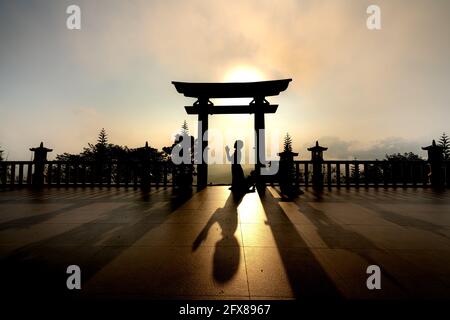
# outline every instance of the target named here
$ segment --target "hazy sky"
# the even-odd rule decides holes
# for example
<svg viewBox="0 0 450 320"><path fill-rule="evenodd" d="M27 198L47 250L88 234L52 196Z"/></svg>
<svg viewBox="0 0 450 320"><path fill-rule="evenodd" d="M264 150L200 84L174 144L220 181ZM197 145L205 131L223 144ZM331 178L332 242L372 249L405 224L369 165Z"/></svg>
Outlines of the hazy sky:
<svg viewBox="0 0 450 320"><path fill-rule="evenodd" d="M186 115L183 106L194 102L176 93L171 80L192 81L227 81L236 70L253 70L262 79L293 78L290 88L279 96L268 100L280 104L277 114L266 116L267 129L283 134L288 130L294 139L294 149L306 158L306 147L317 139L329 147L328 158L347 158L355 155L361 159L379 157L388 152L419 151L420 146L450 130L450 1L441 0L339 1L324 0L184 1L92 1L0 1L0 145L10 160L30 158L29 148L43 141L57 153L79 151L89 142L93 142L102 126L108 131L111 142L132 147L141 146L148 140L151 145L159 148L171 143L171 134L187 119L192 132L196 131L196 117ZM253 120L252 116L214 116L210 125L222 130L235 124L241 128L234 133L251 132ZM366 28L366 8L370 3L381 6L382 30L372 32ZM66 7L71 4L80 5L82 12L82 30L66 29Z"/></svg>

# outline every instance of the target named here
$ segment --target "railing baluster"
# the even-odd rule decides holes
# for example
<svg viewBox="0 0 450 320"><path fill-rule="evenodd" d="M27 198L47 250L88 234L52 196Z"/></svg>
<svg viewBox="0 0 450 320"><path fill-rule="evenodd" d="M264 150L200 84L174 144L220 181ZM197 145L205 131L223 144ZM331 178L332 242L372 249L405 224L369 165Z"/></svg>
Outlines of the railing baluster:
<svg viewBox="0 0 450 320"><path fill-rule="evenodd" d="M57 165L57 172L56 183L58 187L61 185L61 171L62 173L61 166L61 162L58 162Z"/></svg>
<svg viewBox="0 0 450 320"><path fill-rule="evenodd" d="M132 171L133 185L134 189L137 189L138 181L138 167L137 163L134 162L132 165Z"/></svg>
<svg viewBox="0 0 450 320"><path fill-rule="evenodd" d="M296 162L295 165L295 182L296 188L298 191L299 186L300 172L300 166L298 162Z"/></svg>
<svg viewBox="0 0 450 320"><path fill-rule="evenodd" d="M403 187L406 187L407 185L408 178L407 171L408 173L407 167L407 163L406 161L402 161L402 169L401 173L402 175Z"/></svg>
<svg viewBox="0 0 450 320"><path fill-rule="evenodd" d="M98 166L98 170L96 170L96 180L95 182L101 187L103 187L103 177L104 165L102 161Z"/></svg>
<svg viewBox="0 0 450 320"><path fill-rule="evenodd" d="M383 182L384 188L387 188L388 186L388 163L389 162L385 161L383 163Z"/></svg>
<svg viewBox="0 0 450 320"><path fill-rule="evenodd" d="M129 180L129 169L130 165L128 162L125 167L124 175L125 181L125 187L128 188Z"/></svg>
<svg viewBox="0 0 450 320"><path fill-rule="evenodd" d="M307 188L309 184L309 176L308 178L309 172L308 167L309 163L307 162L305 162L304 167L304 174L305 184L305 188Z"/></svg>
<svg viewBox="0 0 450 320"><path fill-rule="evenodd" d="M378 187L379 183L379 177L380 167L377 159L376 162L373 166L373 182L375 187Z"/></svg>
<svg viewBox="0 0 450 320"><path fill-rule="evenodd" d="M11 165L10 181L10 185L13 186L14 186L15 182L15 173L16 163L13 162Z"/></svg>
<svg viewBox="0 0 450 320"><path fill-rule="evenodd" d="M110 187L111 187L112 179L112 162L109 162L107 166L108 166L107 169L107 186Z"/></svg>
<svg viewBox="0 0 450 320"><path fill-rule="evenodd" d="M337 188L340 188L341 182L341 178L340 167L341 163L340 162L336 162L336 184Z"/></svg>
<svg viewBox="0 0 450 320"><path fill-rule="evenodd" d="M428 166L426 162L423 162L421 168L421 173L422 183L423 187L426 187L428 184Z"/></svg>
<svg viewBox="0 0 450 320"><path fill-rule="evenodd" d="M399 167L397 166L395 166L394 163L391 163L391 166L392 170L391 168L392 183L394 188L398 187L397 186L397 177L398 177L397 173L398 173L396 169ZM398 164L397 162L396 164Z"/></svg>
<svg viewBox="0 0 450 320"><path fill-rule="evenodd" d="M70 165L67 161L65 164L65 185L66 187L69 186L70 180Z"/></svg>
<svg viewBox="0 0 450 320"><path fill-rule="evenodd" d="M155 169L153 170L156 172L160 172L159 169L159 163L155 162L154 161L154 165L153 163ZM156 189L159 189L160 182L159 175L157 175L156 180Z"/></svg>
<svg viewBox="0 0 450 320"><path fill-rule="evenodd" d="M329 161L327 164L327 179L328 189L331 189L332 181L332 179L331 164Z"/></svg>
<svg viewBox="0 0 450 320"><path fill-rule="evenodd" d="M450 188L450 160L448 160L446 161L445 172L445 182L447 186L447 188Z"/></svg>
<svg viewBox="0 0 450 320"><path fill-rule="evenodd" d="M8 168L8 164L5 162L3 162L2 167L2 185L5 186L6 186L7 182L7 176Z"/></svg>
<svg viewBox="0 0 450 320"><path fill-rule="evenodd" d="M32 177L33 163L29 162L31 163L28 163L27 172L27 185L31 185L32 183Z"/></svg>
<svg viewBox="0 0 450 320"><path fill-rule="evenodd" d="M5 179L4 175L4 172L6 172L6 163L1 161L0 162L0 183L3 188L4 186Z"/></svg>
<svg viewBox="0 0 450 320"><path fill-rule="evenodd" d="M163 165L163 178L164 188L168 187L167 186L167 177L168 171L167 164L166 161Z"/></svg>
<svg viewBox="0 0 450 320"><path fill-rule="evenodd" d="M153 173L152 167L153 169L151 162L148 167L148 172L149 176L148 181L149 185L148 186L149 190L151 190L153 177L152 171Z"/></svg>
<svg viewBox="0 0 450 320"><path fill-rule="evenodd" d="M116 178L115 184L116 182L116 187L119 187L120 185L120 171L121 167L117 161L115 168L116 173L115 180Z"/></svg>
<svg viewBox="0 0 450 320"><path fill-rule="evenodd" d="M93 186L96 184L96 167L95 162L91 162L90 165L90 172L89 177L90 175L89 181L90 179L90 185Z"/></svg>
<svg viewBox="0 0 450 320"><path fill-rule="evenodd" d="M346 188L349 188L350 186L350 166L348 162L347 163L346 161L345 166Z"/></svg>
<svg viewBox="0 0 450 320"><path fill-rule="evenodd" d="M22 186L23 182L23 169L24 165L25 164L21 163L19 165L19 176L18 185L21 186Z"/></svg>
<svg viewBox="0 0 450 320"><path fill-rule="evenodd" d="M76 186L78 184L79 178L78 180L79 170L79 165L77 161L75 164L74 162L74 167L73 184Z"/></svg>
<svg viewBox="0 0 450 320"><path fill-rule="evenodd" d="M51 162L48 162L47 177L47 184L50 185L51 185L52 181L52 170L53 166Z"/></svg>
<svg viewBox="0 0 450 320"><path fill-rule="evenodd" d="M363 163L364 177L364 182L365 188L368 188L369 184L369 167L367 162L365 162Z"/></svg>
<svg viewBox="0 0 450 320"><path fill-rule="evenodd" d="M84 161L82 164L81 181L81 185L84 187L86 183L86 164Z"/></svg>

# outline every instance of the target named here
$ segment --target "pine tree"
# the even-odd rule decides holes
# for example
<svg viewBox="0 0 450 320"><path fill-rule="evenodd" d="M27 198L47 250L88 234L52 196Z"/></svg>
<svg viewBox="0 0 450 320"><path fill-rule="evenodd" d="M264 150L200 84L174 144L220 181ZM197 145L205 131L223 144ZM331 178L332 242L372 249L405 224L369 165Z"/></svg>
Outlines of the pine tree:
<svg viewBox="0 0 450 320"><path fill-rule="evenodd" d="M439 143L439 147L440 145L443 149L444 157L445 160L449 160L450 158L450 140L446 133L444 132L440 138Z"/></svg>
<svg viewBox="0 0 450 320"><path fill-rule="evenodd" d="M286 133L286 135L284 139L284 151L287 152L292 152L292 139L290 135L288 134L290 133Z"/></svg>
<svg viewBox="0 0 450 320"><path fill-rule="evenodd" d="M185 119L181 127L181 133L182 135L186 135L189 136L189 130L188 125L186 120Z"/></svg>
<svg viewBox="0 0 450 320"><path fill-rule="evenodd" d="M102 128L98 136L97 143L97 145L102 145L100 146L106 147L108 143L108 136L104 128Z"/></svg>
<svg viewBox="0 0 450 320"><path fill-rule="evenodd" d="M97 139L97 143L94 148L94 157L97 164L96 172L101 176L104 174L104 167L103 163L111 156L111 145L108 144L108 136L104 128L102 128L99 134Z"/></svg>
<svg viewBox="0 0 450 320"><path fill-rule="evenodd" d="M288 132L284 139L284 148L283 153L280 154L279 180L281 192L288 197L292 197L298 195L298 190L295 185L295 165L293 161L292 146L292 139Z"/></svg>

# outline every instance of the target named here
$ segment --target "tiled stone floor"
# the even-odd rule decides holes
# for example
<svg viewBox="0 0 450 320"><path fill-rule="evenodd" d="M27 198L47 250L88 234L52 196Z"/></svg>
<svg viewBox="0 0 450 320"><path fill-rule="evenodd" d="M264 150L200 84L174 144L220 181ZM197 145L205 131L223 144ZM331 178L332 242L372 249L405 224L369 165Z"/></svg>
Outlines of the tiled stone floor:
<svg viewBox="0 0 450 320"><path fill-rule="evenodd" d="M309 190L295 201L283 201L274 188L268 187L265 194L250 193L241 199L234 199L227 188L218 186L178 197L169 189L152 190L148 196L131 189L50 189L39 192L20 190L0 192L0 261L2 290L12 297L68 298L73 296L83 299L101 298L140 299L249 299L338 298L363 299L450 298L450 191L438 193L428 189L340 189L317 194ZM79 265L82 271L82 290L77 292L66 290L66 267L73 264ZM366 286L366 268L374 263L382 269L381 290L369 291Z"/></svg>

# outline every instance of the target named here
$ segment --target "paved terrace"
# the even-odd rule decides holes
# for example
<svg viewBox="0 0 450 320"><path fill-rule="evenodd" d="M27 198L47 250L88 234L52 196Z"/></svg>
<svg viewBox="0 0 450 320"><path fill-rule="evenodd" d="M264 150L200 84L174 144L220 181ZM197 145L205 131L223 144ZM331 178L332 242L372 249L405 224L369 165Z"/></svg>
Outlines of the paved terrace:
<svg viewBox="0 0 450 320"><path fill-rule="evenodd" d="M163 299L168 298L232 299L347 298L391 299L404 298L450 298L450 195L448 191L437 193L429 189L359 189L326 191L319 197L309 190L294 202L282 201L274 188L267 188L265 195L250 192L242 199L233 199L227 187L210 187L182 198L174 196L171 189L152 190L146 197L137 189L47 189L41 192L22 190L0 192L0 270L3 295L12 298L61 298L75 296L79 298ZM77 292L66 290L66 267L72 264L80 265L82 272L82 290ZM366 267L372 264L380 265L383 273L381 291L369 291L366 287Z"/></svg>

